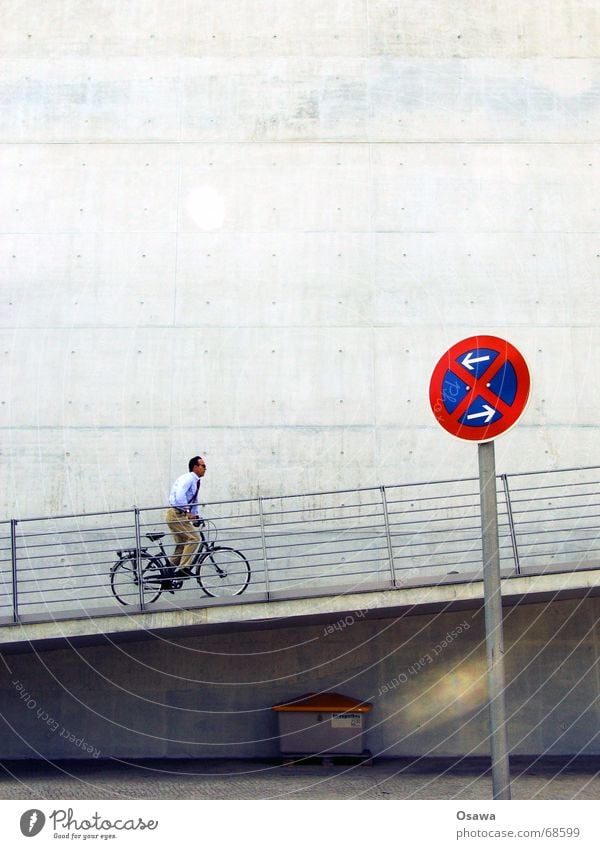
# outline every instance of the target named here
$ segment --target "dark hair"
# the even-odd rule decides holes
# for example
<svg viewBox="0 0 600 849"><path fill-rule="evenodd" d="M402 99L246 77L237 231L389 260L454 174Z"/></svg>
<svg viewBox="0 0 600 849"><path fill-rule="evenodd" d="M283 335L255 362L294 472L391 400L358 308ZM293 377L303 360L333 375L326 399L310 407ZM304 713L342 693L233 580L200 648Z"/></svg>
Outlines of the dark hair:
<svg viewBox="0 0 600 849"><path fill-rule="evenodd" d="M201 456L196 456L192 458L189 461L188 467L190 472L191 472L193 468L197 465L199 461L203 459Z"/></svg>

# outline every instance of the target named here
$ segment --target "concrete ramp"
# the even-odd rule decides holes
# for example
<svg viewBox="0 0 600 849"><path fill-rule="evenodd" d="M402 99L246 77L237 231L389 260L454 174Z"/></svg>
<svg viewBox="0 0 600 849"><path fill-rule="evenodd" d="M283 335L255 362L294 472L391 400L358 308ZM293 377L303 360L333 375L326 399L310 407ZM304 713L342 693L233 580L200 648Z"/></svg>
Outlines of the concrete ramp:
<svg viewBox="0 0 600 849"><path fill-rule="evenodd" d="M46 622L21 623L0 629L0 651L5 653L45 649L66 645L89 645L123 641L136 641L164 636L192 636L200 634L231 633L251 629L256 630L316 624L329 621L331 630L340 633L362 619L417 615L440 611L445 612L477 608L483 605L483 582L480 574L458 578L451 576L427 586L416 581L396 589L365 589L359 592L349 590L332 594L300 598L248 601L224 604L209 600L200 608L137 612L127 616L101 615L87 618L67 617ZM600 595L600 570L575 569L569 572L546 572L538 574L505 576L502 581L503 604L509 606Z"/></svg>

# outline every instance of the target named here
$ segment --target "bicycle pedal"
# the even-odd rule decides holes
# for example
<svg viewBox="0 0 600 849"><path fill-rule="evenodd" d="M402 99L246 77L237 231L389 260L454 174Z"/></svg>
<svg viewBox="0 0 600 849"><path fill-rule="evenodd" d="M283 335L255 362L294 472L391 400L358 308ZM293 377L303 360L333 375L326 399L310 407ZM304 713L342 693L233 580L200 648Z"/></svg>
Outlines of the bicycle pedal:
<svg viewBox="0 0 600 849"><path fill-rule="evenodd" d="M180 581L175 581L170 580L161 582L160 587L163 592L169 592L173 593L177 589L181 588L182 584Z"/></svg>

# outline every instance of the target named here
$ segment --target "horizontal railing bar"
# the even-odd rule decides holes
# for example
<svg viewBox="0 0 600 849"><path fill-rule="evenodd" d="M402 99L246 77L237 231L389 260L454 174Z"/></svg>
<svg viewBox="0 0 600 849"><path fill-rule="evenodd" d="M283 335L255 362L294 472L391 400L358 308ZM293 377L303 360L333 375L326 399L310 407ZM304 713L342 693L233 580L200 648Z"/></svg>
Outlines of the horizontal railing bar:
<svg viewBox="0 0 600 849"><path fill-rule="evenodd" d="M314 569L321 569L330 566L335 566L340 567L340 565L349 566L354 564L371 562L376 563L386 563L386 556L376 556L378 552L386 552L385 548L373 549L372 556L347 560L342 564L337 560L330 560L323 562L316 562L316 558L306 558L303 562L283 568L275 566L269 573L271 578L275 578L278 573L292 573L299 570ZM321 578L320 573L315 577ZM324 554L319 556L324 557Z"/></svg>
<svg viewBox="0 0 600 849"><path fill-rule="evenodd" d="M38 544L40 543L28 544L26 540L21 540L20 550L26 552L38 549L50 550L59 548L63 551L66 545L72 546L77 546L87 551L114 551L129 548L135 548L135 537L133 536L128 540L121 539L113 540L102 539L96 540L90 540L84 543L80 541L75 541L71 543L61 543ZM246 535L237 537L226 536L219 537L217 544L221 542L235 540L245 541L260 538L258 534L251 536ZM160 555L160 549L152 542L143 541L142 550L147 550L150 554L154 551ZM103 542L111 542L111 547L106 549L92 549L91 546ZM166 541L167 545L171 544L170 536ZM70 556L70 552L64 551L65 556ZM51 556L59 556L52 552Z"/></svg>
<svg viewBox="0 0 600 849"><path fill-rule="evenodd" d="M265 526L265 532L271 529L292 526L297 526L303 524L297 521L288 522L281 522L269 524ZM321 519L316 518L310 519L310 524L313 526L326 522L331 522L333 517L326 516ZM363 517L365 521L369 519L383 519L383 514L373 514ZM342 521L351 522L354 517L341 516L337 521Z"/></svg>
<svg viewBox="0 0 600 849"><path fill-rule="evenodd" d="M65 544L59 543L54 543L46 545L34 544L23 544L19 546L19 551L25 556L38 556L28 553L40 550L48 552L47 556L56 557L64 556L67 557L74 555L69 551L65 550ZM99 542L106 542L106 540L99 540L97 541L91 541L85 545L81 543L77 544L76 542L69 544L76 547L80 551L91 553L107 552L111 551L116 554L117 548L114 543L110 548L92 548L92 543ZM132 539L131 545L126 544L123 540L115 541L119 549L130 547L135 547L135 539Z"/></svg>
<svg viewBox="0 0 600 849"><path fill-rule="evenodd" d="M22 534L17 534L17 538L18 542L23 542L27 540L42 537L47 537L67 535L72 536L77 535L82 536L83 532L80 530L74 532L67 529L63 531L55 531L55 530ZM115 528L101 528L87 529L84 534L89 535L97 534L102 531L113 530L117 531L124 530L129 531L134 539L133 524L124 526L115 526ZM221 525L219 528L219 536L228 530L254 530L245 526L225 526ZM142 525L142 528L150 528L155 526L149 524L147 525ZM99 540L111 541L112 537L106 537ZM60 542L55 544L73 544ZM166 537L170 532L164 531ZM146 537L145 532L142 536Z"/></svg>
<svg viewBox="0 0 600 849"><path fill-rule="evenodd" d="M108 598L111 596L110 587L105 583L89 583L78 588L69 587L66 593L63 591L61 598L70 601L78 601L80 597L78 593L95 589L102 589L105 591L99 594L97 598ZM54 594L61 592L61 588L47 588L39 590L29 587L25 587L19 595L31 595L42 596L42 600L47 599Z"/></svg>
<svg viewBox="0 0 600 849"><path fill-rule="evenodd" d="M279 545L270 547L269 552L269 560L285 557L296 556L304 556L301 554L294 554L298 549L311 549L318 548L329 551L333 549L337 550L336 546L350 544L354 541L361 543L363 545L367 545L369 541L378 541L385 540L385 536L371 537L368 540L349 540L343 539L337 540L333 540L327 543L321 543L317 544L309 542L299 543L291 543L287 545ZM275 554L279 549L290 553L281 555ZM353 546L353 550L357 550L357 546Z"/></svg>
<svg viewBox="0 0 600 849"><path fill-rule="evenodd" d="M356 504L339 504L325 505L310 507L300 507L289 510L274 510L270 512L267 510L263 511L265 516L286 516L300 513L304 515L314 513L321 513L333 510L344 510L349 511L354 510L361 511L366 508L373 507L381 508L381 500L375 501L363 502Z"/></svg>
<svg viewBox="0 0 600 849"><path fill-rule="evenodd" d="M583 531L596 532L600 530L597 524L588 524L575 522L569 523L567 517L561 517L557 522L556 527L546 520L543 525L541 519L537 528L536 523L532 521L525 522L516 526L517 535L519 539L535 534L536 535L553 534L557 536L566 535ZM594 520L596 516L582 517L584 519L590 519Z"/></svg>
<svg viewBox="0 0 600 849"><path fill-rule="evenodd" d="M588 541L584 539L573 540L573 545L566 548L562 548L557 546L551 541L530 542L520 547L520 551L523 551L523 556L539 556L539 549L545 547L548 552L557 556L563 556L573 551L582 552L586 552L593 556L600 551L600 545L591 546L587 545ZM586 547L579 548L575 547L580 544Z"/></svg>
<svg viewBox="0 0 600 849"><path fill-rule="evenodd" d="M541 506L527 510L523 510L515 514L515 523L520 525L528 523L528 520L519 521L519 517L536 513L541 513L545 515L556 512L554 511L577 509L574 507L562 507L550 508ZM595 518L599 515L596 513L589 515L586 513L584 518ZM593 504L589 506L595 510L599 505ZM580 505L578 509L582 511L586 509L586 507Z"/></svg>
<svg viewBox="0 0 600 849"><path fill-rule="evenodd" d="M532 476L539 475L546 475L551 474L551 475L564 473L588 471L596 470L600 471L600 465L593 465L589 466L573 467L558 468L560 469L545 470L529 471L512 473L508 473L507 476L511 478Z"/></svg>
<svg viewBox="0 0 600 849"><path fill-rule="evenodd" d="M231 521L240 522L248 521L244 524L239 525L239 527L258 527L257 521L260 517L256 514L242 514L234 516L230 514L218 515L211 514L209 518L202 510L200 514L202 518L222 526L222 523ZM158 519L152 523L151 522L145 523L146 528L152 525L165 525L165 521L161 522Z"/></svg>
<svg viewBox="0 0 600 849"><path fill-rule="evenodd" d="M456 493L451 495L443 493L435 496L431 495L420 497L415 497L408 499L398 499L388 498L388 505L408 504L412 507L425 502L436 502L443 501L446 503L454 501L458 502L457 506L465 504L465 498L471 498L476 499L469 506L473 506L479 503L477 500L480 494L473 492L466 493ZM424 509L439 509L435 503L431 508Z"/></svg>
<svg viewBox="0 0 600 849"><path fill-rule="evenodd" d="M76 535L81 536L81 531L77 531L73 532L71 528L63 531L52 531L21 533L17 533L16 538L18 542L23 542L29 540L36 539L40 537L59 537L67 534L70 538ZM89 530L90 535L98 533L102 530L113 530L115 531L130 530L132 526L115 526L114 528L98 529ZM100 540L110 541L113 539L119 539L123 537L116 537L116 534L110 537L101 537ZM6 550L10 550L10 545L5 548L0 546L0 551ZM73 544L69 541L65 542L55 543L52 544ZM76 540L73 542L79 542L82 540Z"/></svg>
<svg viewBox="0 0 600 849"><path fill-rule="evenodd" d="M595 491L592 493L571 493L557 495L552 497L546 496L542 498L525 498L510 500L513 505L529 504L533 505L546 503L552 510L552 501L569 501L569 499L578 499L585 498L586 495L591 496L598 497L598 493ZM593 501L591 502L583 502L588 504L590 503L594 506L598 506L598 501ZM515 513L519 512L517 509ZM539 509L544 509L540 507Z"/></svg>
<svg viewBox="0 0 600 849"><path fill-rule="evenodd" d="M267 540L275 540L281 537L290 538L306 536L329 536L333 534L341 535L353 532L365 534L382 530L385 532L385 524L370 524L362 528L352 524L348 527L331 526L323 528L311 528L307 530L297 530L284 532L274 531L268 529L264 530Z"/></svg>
<svg viewBox="0 0 600 849"><path fill-rule="evenodd" d="M445 551L436 552L416 553L412 555L408 553L401 553L395 554L395 559L399 561L406 560L413 562L418 565L424 558L430 559L434 557L440 559L445 563L449 558L461 558L457 561L456 559L452 562L473 562L471 561L481 562L481 556L477 557L478 551L471 549L464 549L460 550L447 552Z"/></svg>
<svg viewBox="0 0 600 849"><path fill-rule="evenodd" d="M53 536L53 534L33 534L30 536L18 536L17 540L19 547L32 548L55 548L60 546L85 545L90 545L103 542L107 542L111 543L114 549L128 547L123 541L123 536L114 538L106 537L101 537L98 539L81 540L50 542L45 543L29 542L29 540L37 539L40 536ZM152 541L144 539L142 548L151 548L159 552L158 546ZM226 536L227 539L245 539L260 538L260 534L256 533L251 536L247 534L237 537ZM226 529L220 528L217 542L227 534L229 530L246 530L243 528L236 528ZM132 542L129 548L135 548L135 535L131 534L129 538ZM171 540L170 532L165 532L164 538L167 543ZM142 535L146 538L146 533Z"/></svg>
<svg viewBox="0 0 600 849"><path fill-rule="evenodd" d="M68 599L67 602L71 604L73 608L81 611L81 602L90 601L110 601L110 597L87 596L76 599ZM42 600L38 602L30 601L26 602L27 607L30 608L47 604L47 602ZM133 604L130 608L133 609ZM84 612L89 613L89 610Z"/></svg>
<svg viewBox="0 0 600 849"><path fill-rule="evenodd" d="M422 541L407 542L399 545L397 541L392 541L392 545L395 553L399 553L406 549L408 551L407 556L421 557L423 549L434 552L440 551L449 553L472 552L481 553L481 539L472 538L470 539L457 539L453 541L451 545L442 545L440 542L428 544Z"/></svg>
<svg viewBox="0 0 600 849"><path fill-rule="evenodd" d="M386 541L376 540L370 545L359 548L355 547L330 549L322 549L315 551L308 550L291 556L285 553L273 555L269 557L269 564L280 562L303 561L310 559L316 559L322 557L332 557L330 556L342 557L346 555L356 554L357 556L374 552L387 550L387 544L381 544Z"/></svg>
<svg viewBox="0 0 600 849"><path fill-rule="evenodd" d="M347 505L343 504L336 504L311 508L296 509L287 511L274 511L270 513L266 512L265 515L275 520L279 517L285 518L285 522L289 523L286 517L292 516L296 514L301 514L299 518L292 520L298 522L309 521L313 521L312 514L327 515L333 511L337 511L342 515L355 516L363 513L367 516L382 509L381 501L377 502L370 502L366 504ZM277 524L276 520L269 524ZM375 511L371 508L378 508Z"/></svg>
<svg viewBox="0 0 600 849"><path fill-rule="evenodd" d="M570 488L576 486L592 486L597 485L598 480L594 479L595 480L585 480L563 481L559 483L548 483L540 484L537 486L511 486L510 490L511 495L515 492L543 492L548 489L556 489L560 487L561 489Z"/></svg>
<svg viewBox="0 0 600 849"><path fill-rule="evenodd" d="M469 514L476 512L479 507L479 502L461 502L451 505L444 501L444 506L436 505L425 505L421 503L413 506L409 509L397 509L397 502L389 502L389 515L400 516L415 514L430 514L435 515L444 512L454 517L463 512Z"/></svg>
<svg viewBox="0 0 600 849"><path fill-rule="evenodd" d="M364 576L376 576L386 573L385 565L385 561L382 561L382 568L377 570L361 568L357 568L354 572L341 574L334 571L325 572L318 578L311 577L310 575L292 575L271 578L273 585L280 587L291 584L298 586L311 586L313 587L321 585L330 586L332 582L349 581L355 581Z"/></svg>
<svg viewBox="0 0 600 849"><path fill-rule="evenodd" d="M19 524L26 522L45 521L54 521L62 519L79 518L88 518L97 516L116 515L122 515L128 513L132 513L134 508L129 508L121 509L110 511L103 511L90 513L66 514L46 516L28 517L21 517L17 520Z"/></svg>
<svg viewBox="0 0 600 849"><path fill-rule="evenodd" d="M381 487L375 486L370 487L364 487L336 490L317 491L305 493L301 493L274 495L267 495L261 496L264 504L270 501L273 502L280 500L287 500L297 498L310 498L328 495L340 495L379 491Z"/></svg>
<svg viewBox="0 0 600 849"><path fill-rule="evenodd" d="M458 560L446 559L442 561L430 562L421 562L415 563L416 559L404 556L397 559L402 560L402 559L411 561L416 564L413 566L402 566L401 568L405 570L411 569L415 569L420 571L425 569L454 568L452 567L472 568L474 564L480 569L482 569L481 559L472 560L462 559ZM442 555L438 555L440 558Z"/></svg>
<svg viewBox="0 0 600 849"><path fill-rule="evenodd" d="M39 603L47 602L66 601L77 603L85 598L77 592L69 587L69 594L55 595L60 592L60 588L35 590L30 588L23 588L19 587L20 601L25 597L43 595ZM98 583L96 584L90 584L83 587L79 588L79 592L85 590L89 591L105 587L105 585ZM94 596L85 596L86 600L111 598L111 593L105 593ZM27 601L29 604L38 602Z"/></svg>
<svg viewBox="0 0 600 849"><path fill-rule="evenodd" d="M429 520L415 519L413 520L389 522L392 529L418 527L418 532L422 533L421 526L431 527L443 523L444 527L431 532L443 532L449 528L465 531L473 530L481 526L478 524L459 525L457 529L457 523L450 518L446 517L441 517ZM476 517L468 516L463 519L470 521ZM406 533L402 529L396 533Z"/></svg>
<svg viewBox="0 0 600 849"><path fill-rule="evenodd" d="M597 488L600 484L600 482L595 481L591 482L577 481L579 482L555 484L543 487L515 489L514 493L532 493L528 498L518 497L513 498L513 492L511 489L511 502L518 504L526 502L530 500L540 500L556 498L565 498L565 499L578 497L579 493L565 492L566 489L571 490L576 487L580 489L587 487L591 488L589 492L580 492L579 496L594 495L598 494Z"/></svg>
<svg viewBox="0 0 600 849"><path fill-rule="evenodd" d="M361 575L366 575L373 574L372 570L358 570L354 572L342 574L334 572L324 575L320 575L316 578L306 575L301 580L309 581L312 583L319 581L323 578L329 578L334 577L342 579L354 578ZM290 577L273 577L272 579L274 583L283 584L287 582L297 581L300 579L296 576ZM357 563L358 566L371 561L362 561ZM330 564L324 564L324 566L335 566L336 564L332 563ZM385 559L382 559L380 562L385 565Z"/></svg>

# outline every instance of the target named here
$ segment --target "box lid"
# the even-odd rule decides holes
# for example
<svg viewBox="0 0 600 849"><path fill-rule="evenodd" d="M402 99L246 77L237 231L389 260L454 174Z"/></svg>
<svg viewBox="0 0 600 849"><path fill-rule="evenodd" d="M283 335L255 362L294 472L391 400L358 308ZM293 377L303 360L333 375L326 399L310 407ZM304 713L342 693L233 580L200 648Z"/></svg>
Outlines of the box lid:
<svg viewBox="0 0 600 849"><path fill-rule="evenodd" d="M372 704L336 693L325 693L313 694L309 693L288 702L275 705L272 710L280 712L284 711L293 712L369 712L372 708Z"/></svg>

